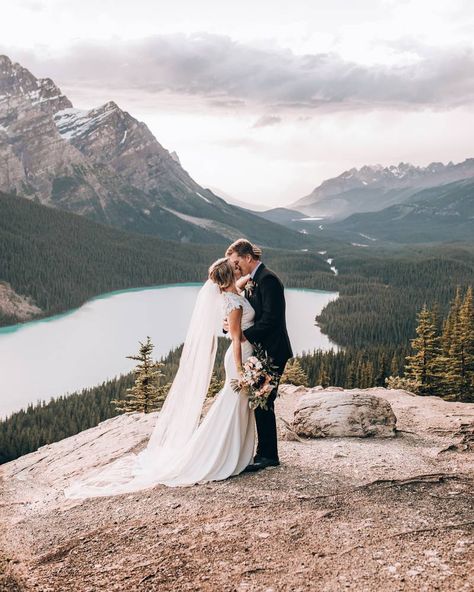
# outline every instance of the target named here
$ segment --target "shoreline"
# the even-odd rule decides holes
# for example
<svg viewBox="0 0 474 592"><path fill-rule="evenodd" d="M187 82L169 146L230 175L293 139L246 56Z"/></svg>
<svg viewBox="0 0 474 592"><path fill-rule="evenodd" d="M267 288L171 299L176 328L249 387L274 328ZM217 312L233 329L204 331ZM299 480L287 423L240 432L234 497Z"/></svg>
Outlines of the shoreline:
<svg viewBox="0 0 474 592"><path fill-rule="evenodd" d="M153 290L159 290L171 288L188 287L195 287L202 286L203 282L183 282L185 283L166 284L162 284L116 290L102 293L87 300L77 307L61 312L55 313L49 316L40 316L16 323L7 325L0 325L0 335L5 334L13 333L25 327L38 323L45 323L52 322L61 318L64 318L73 314L89 303L126 293L130 293ZM339 291L324 290L309 288L300 288L286 287L285 291L314 292L325 294L336 294L339 299Z"/></svg>
<svg viewBox="0 0 474 592"><path fill-rule="evenodd" d="M185 329L184 324L177 334L175 325L170 326L167 320L179 302L186 302L182 314L190 312L201 283L186 282L181 284L166 284L103 293L84 304L82 309L75 309L63 314L0 329L0 345L6 360L12 359L12 367L27 365L29 360L31 369L37 368L38 378L34 384L19 376L5 377L4 385L13 385L15 397L4 401L0 408L0 421L4 421L14 414L25 410L31 404L47 404L54 398L70 395L96 386L130 372L132 368L124 358L130 354L123 346L125 337L119 341L112 354L109 349L98 364L95 359L79 373L72 369L72 379L66 372L62 378L52 382L50 372L51 356L45 358L48 365L39 367L40 354L34 348L47 348L55 351L59 347L55 335L60 339L69 339L70 332L64 334L63 325L76 327L82 337L75 346L69 346L85 352L82 342L91 339L96 327L101 326L102 320L106 323L109 316L108 311L122 310L122 317L115 317L112 312L113 326L109 321L98 335L105 335L104 331L108 328L116 337L120 332L117 326L124 325L123 334L128 340L128 324L124 319L140 311L140 302L147 301L155 317L142 317L138 338L147 334L155 337L154 342L160 345L155 351L156 358L163 358L184 341ZM339 346L326 335L315 321L315 317L331 302L339 297L337 292L304 288L288 288L286 292L289 305L288 314L289 330L293 329L295 355L321 348L338 350ZM145 331L157 331L155 321L151 329L147 318L161 317L160 336ZM58 325L44 325L57 319ZM58 354L58 359L65 357Z"/></svg>

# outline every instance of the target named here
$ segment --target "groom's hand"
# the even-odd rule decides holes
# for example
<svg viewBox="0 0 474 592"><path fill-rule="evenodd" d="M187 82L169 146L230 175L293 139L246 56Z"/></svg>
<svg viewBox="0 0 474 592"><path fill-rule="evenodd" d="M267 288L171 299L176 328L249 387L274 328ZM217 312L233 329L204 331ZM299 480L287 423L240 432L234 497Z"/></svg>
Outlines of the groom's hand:
<svg viewBox="0 0 474 592"><path fill-rule="evenodd" d="M237 278L236 285L238 290L241 291L243 290L250 279L250 274L246 274L248 275L242 275L238 280Z"/></svg>

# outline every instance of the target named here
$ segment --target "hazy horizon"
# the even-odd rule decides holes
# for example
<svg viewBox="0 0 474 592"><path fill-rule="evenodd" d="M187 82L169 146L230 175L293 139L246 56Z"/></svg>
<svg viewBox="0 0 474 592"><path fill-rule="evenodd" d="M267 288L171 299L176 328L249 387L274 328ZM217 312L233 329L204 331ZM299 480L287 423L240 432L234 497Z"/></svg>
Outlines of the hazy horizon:
<svg viewBox="0 0 474 592"><path fill-rule="evenodd" d="M356 6L348 0L335 0L330 4L263 0L256 5L246 0L233 7L209 0L196 5L177 0L171 5L161 5L151 0L136 0L132 10L125 0L105 0L99 4L86 0L20 0L4 8L0 29L0 51L29 69L35 76L52 78L78 109L90 109L111 100L148 125L162 146L178 154L183 166L197 182L239 200L268 207L287 205L311 192L321 182L351 168L377 164L387 166L404 161L420 167L433 162L460 162L472 156L471 131L474 120L474 43L471 32L474 21L474 6L465 0L440 1L433 5L424 0L361 0Z"/></svg>

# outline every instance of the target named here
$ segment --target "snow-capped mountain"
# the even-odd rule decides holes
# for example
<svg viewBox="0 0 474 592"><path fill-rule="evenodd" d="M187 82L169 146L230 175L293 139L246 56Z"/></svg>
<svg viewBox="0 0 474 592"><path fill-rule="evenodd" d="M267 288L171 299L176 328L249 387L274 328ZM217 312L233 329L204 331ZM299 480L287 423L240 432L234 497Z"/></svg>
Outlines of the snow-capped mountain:
<svg viewBox="0 0 474 592"><path fill-rule="evenodd" d="M170 153L159 143L145 124L137 120L112 101L92 110L77 110L51 79L38 79L26 69L5 56L0 56L0 190L25 196L46 205L68 210L128 230L157 235L168 239L197 242L224 242L243 236L273 246L300 247L301 237L290 231L282 232L280 227L230 205L211 191L202 187L183 169L175 152Z"/></svg>
<svg viewBox="0 0 474 592"><path fill-rule="evenodd" d="M372 242L373 246L385 241L404 243L414 243L467 240L472 241L474 237L474 179L470 178L420 190L405 201L388 207L376 212L356 213L344 219L327 225L326 230L328 234L365 244Z"/></svg>
<svg viewBox="0 0 474 592"><path fill-rule="evenodd" d="M309 194L293 203L291 207L311 216L322 216L333 219L341 219L357 212L377 211L403 201L421 189L438 186L457 181L474 177L474 159L472 158L457 164L450 162L446 165L440 162L434 162L425 167L419 167L404 162L386 167L380 165L364 166L359 169L353 168L334 178L326 180Z"/></svg>

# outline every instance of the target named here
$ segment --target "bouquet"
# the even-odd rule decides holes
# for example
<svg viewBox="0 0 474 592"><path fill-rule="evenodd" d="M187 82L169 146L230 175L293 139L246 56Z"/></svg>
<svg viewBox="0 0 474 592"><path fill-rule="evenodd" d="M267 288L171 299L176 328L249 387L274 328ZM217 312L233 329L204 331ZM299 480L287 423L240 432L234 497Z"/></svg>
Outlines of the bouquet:
<svg viewBox="0 0 474 592"><path fill-rule="evenodd" d="M234 391L247 394L249 401L249 406L253 409L260 407L264 409L268 409L267 402L269 396L278 383L277 367L272 363L273 361L268 355L260 346L256 346L254 355L250 357L244 362L242 374L239 379L232 379L231 384Z"/></svg>

